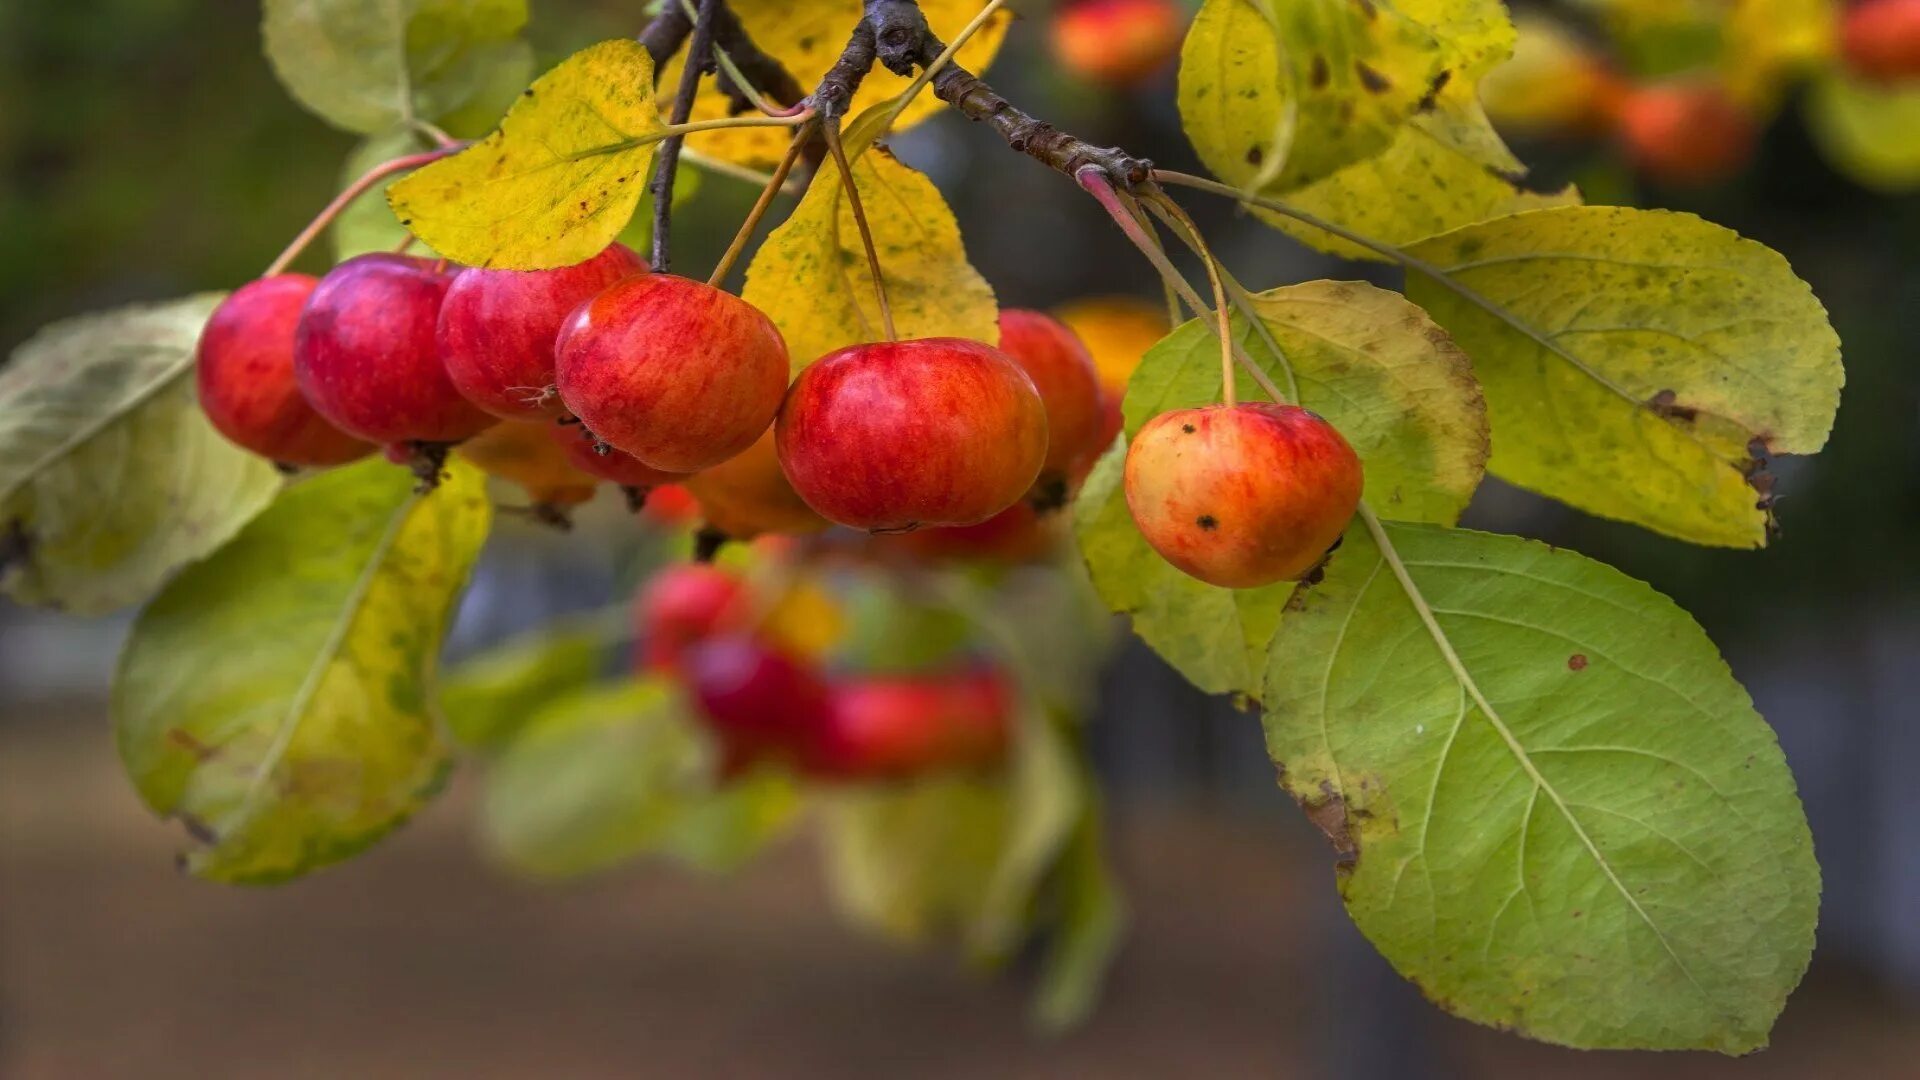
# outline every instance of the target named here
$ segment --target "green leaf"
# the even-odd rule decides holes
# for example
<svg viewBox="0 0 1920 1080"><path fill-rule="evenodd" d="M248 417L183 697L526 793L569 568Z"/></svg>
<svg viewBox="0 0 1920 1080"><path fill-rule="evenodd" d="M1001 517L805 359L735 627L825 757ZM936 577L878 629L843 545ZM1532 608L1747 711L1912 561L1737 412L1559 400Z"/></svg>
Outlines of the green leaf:
<svg viewBox="0 0 1920 1080"><path fill-rule="evenodd" d="M440 701L450 735L464 748L493 752L511 740L547 702L591 683L601 671L611 637L604 619L564 618L467 659L448 672L442 682Z"/></svg>
<svg viewBox="0 0 1920 1080"><path fill-rule="evenodd" d="M1206 0L1191 26L1181 54L1178 99L1183 126L1201 160L1224 181L1240 188L1272 194L1301 186L1384 151L1433 88L1443 69L1443 48L1433 34L1391 4L1377 0Z"/></svg>
<svg viewBox="0 0 1920 1080"><path fill-rule="evenodd" d="M883 103L860 117L846 132L845 146L876 248L899 338L949 336L998 343L998 309L991 287L967 260L958 223L930 179L898 161L885 148L868 148L886 107ZM770 234L748 267L742 297L769 315L784 336L796 371L834 349L885 338L861 239L839 173L830 166L816 174L791 217Z"/></svg>
<svg viewBox="0 0 1920 1080"><path fill-rule="evenodd" d="M864 15L864 0L812 0L797 4L787 0L728 0L750 40L794 76L799 86L811 92L840 58L850 31ZM689 134L686 146L712 159L757 168L773 168L785 153L792 132L778 128L732 128ZM1014 18L1010 11L997 12L957 53L954 63L977 74L988 70ZM943 41L951 42L982 8L981 0L920 0L919 5L931 30ZM911 82L876 64L861 81L850 103L847 115L858 115L901 94ZM728 98L711 78L702 82L688 117L694 121L719 119L734 115ZM946 105L930 93L922 93L902 113L893 128L902 131L940 112ZM658 84L661 112L669 112L685 56L684 50L663 66ZM820 175L833 172L829 163Z"/></svg>
<svg viewBox="0 0 1920 1080"><path fill-rule="evenodd" d="M1820 303L1776 252L1692 215L1614 207L1566 207L1529 212L1468 227L1414 245L1409 251L1492 306L1475 303L1423 273L1409 273L1408 296L1425 306L1470 355L1486 396L1495 439L1490 469L1502 478L1589 511L1698 543L1745 547L1764 545L1770 513L1748 479L1757 454L1810 453L1822 447L1833 420L1843 379L1838 342Z"/></svg>
<svg viewBox="0 0 1920 1080"><path fill-rule="evenodd" d="M1683 611L1645 585L1576 554L1516 538L1426 526L1384 525L1389 549L1357 521L1321 584L1302 590L1271 648L1264 723L1283 784L1344 853L1339 888L1354 922L1395 966L1449 1012L1547 1041L1586 1048L1702 1048L1737 1054L1757 1048L1810 959L1820 884L1807 825L1780 747L1706 637Z"/></svg>
<svg viewBox="0 0 1920 1080"><path fill-rule="evenodd" d="M1254 295L1250 302L1285 359L1244 319L1234 316L1236 338L1284 393L1297 387L1298 402L1328 418L1353 445L1365 468L1367 498L1388 518L1449 524L1456 520L1480 481L1487 453L1486 415L1468 362L1438 325L1398 294L1356 282L1316 281ZM1124 503L1121 451L1115 450L1091 474L1076 503L1076 533L1095 586L1112 609L1131 614L1136 633L1196 685L1207 692L1258 695L1267 646L1293 588L1288 582L1251 590L1227 590L1192 579L1161 559L1139 534ZM1217 402L1221 395L1219 345L1206 324L1190 320L1148 351L1130 382L1123 409L1129 433L1160 412ZM1235 378L1241 399L1259 400L1263 393L1243 371Z"/></svg>
<svg viewBox="0 0 1920 1080"><path fill-rule="evenodd" d="M1096 784L1090 776L1086 778L1087 800L1060 862L1048 884L1058 908L1058 920L1042 963L1033 1008L1034 1019L1046 1030L1062 1031L1085 1021L1096 1005L1105 976L1124 935L1127 919L1124 901L1106 857Z"/></svg>
<svg viewBox="0 0 1920 1080"><path fill-rule="evenodd" d="M829 881L839 908L850 918L900 941L919 943L957 927L974 962L999 965L1009 957L1029 928L1035 891L1068 842L1084 798L1073 757L1050 720L1031 707L1021 718L1014 761L996 774L935 774L899 785L845 789L829 800L822 833Z"/></svg>
<svg viewBox="0 0 1920 1080"><path fill-rule="evenodd" d="M617 38L583 49L544 74L517 100L495 133L460 153L427 166L391 185L390 201L398 220L437 252L465 265L538 270L579 263L601 252L627 224L642 195L662 125L652 97L652 65L648 52L635 41Z"/></svg>
<svg viewBox="0 0 1920 1080"><path fill-rule="evenodd" d="M437 789L450 757L435 714L431 687L442 638L488 529L490 510L479 471L456 460L436 491L418 496L409 472L376 460L322 474L292 487L216 554L184 571L140 616L120 660L111 703L121 760L144 800L156 813L181 820L201 844L184 859L188 870L207 879L241 883L278 882L354 855L404 821Z"/></svg>
<svg viewBox="0 0 1920 1080"><path fill-rule="evenodd" d="M161 304L131 306L52 324L15 351L0 375L0 589L17 601L98 615L151 597L173 570L217 548L266 505L280 484L271 464L229 443L210 425L196 403L192 371L198 335L220 296L205 295Z"/></svg>
<svg viewBox="0 0 1920 1080"><path fill-rule="evenodd" d="M707 869L726 870L743 863L786 829L799 805L792 782L775 772L757 771L716 788L712 748L667 683L652 679L590 686L549 703L507 745L486 773L480 824L490 847L514 869L544 877L570 877L604 870L644 854L667 854Z"/></svg>
<svg viewBox="0 0 1920 1080"><path fill-rule="evenodd" d="M263 30L266 54L281 81L301 104L336 127L366 134L451 113L475 98L486 86L491 69L525 55L525 45L516 40L527 20L527 0L265 0Z"/></svg>
<svg viewBox="0 0 1920 1080"><path fill-rule="evenodd" d="M1920 184L1920 84L1909 82L1886 86L1872 85L1836 72L1815 81L1806 102L1808 125L1827 158L1859 183L1888 192L1906 192Z"/></svg>
<svg viewBox="0 0 1920 1080"><path fill-rule="evenodd" d="M337 217L331 229L332 244L336 263L367 252L393 252L410 234L408 229L400 224L387 200L387 191L396 182L397 178L384 181L356 198ZM345 160L340 177L340 185L343 189L377 166L398 157L419 153L431 148L431 140L413 129L401 127L364 139Z"/></svg>

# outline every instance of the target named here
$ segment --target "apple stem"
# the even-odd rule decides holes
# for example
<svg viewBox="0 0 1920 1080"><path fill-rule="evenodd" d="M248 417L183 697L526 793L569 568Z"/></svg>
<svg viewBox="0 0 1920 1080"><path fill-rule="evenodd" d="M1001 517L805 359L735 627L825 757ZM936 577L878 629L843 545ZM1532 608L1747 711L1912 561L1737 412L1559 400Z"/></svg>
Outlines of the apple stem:
<svg viewBox="0 0 1920 1080"><path fill-rule="evenodd" d="M668 135L660 147L650 188L653 199L653 221L650 265L655 273L665 273L669 269L672 202L678 159L685 132ZM669 131L688 123L700 78L712 64L714 16L721 0L700 0L670 116Z"/></svg>
<svg viewBox="0 0 1920 1080"><path fill-rule="evenodd" d="M823 133L830 153L841 175L849 206L862 242L867 259L886 340L895 341L898 337L887 295L884 278L868 221L864 212L855 180L841 141L839 117L834 117L823 123Z"/></svg>
<svg viewBox="0 0 1920 1080"><path fill-rule="evenodd" d="M795 134L779 165L763 186L759 196L731 242L717 263L708 280L709 286L719 287L746 245L771 204L775 195L782 191L787 177L799 158L803 145L810 139L811 125L803 125Z"/></svg>
<svg viewBox="0 0 1920 1080"><path fill-rule="evenodd" d="M429 151L395 158L375 166L340 192L293 240L268 267L262 276L271 277L281 273L355 200L389 176L419 167L448 156L465 147L465 143L455 143Z"/></svg>
<svg viewBox="0 0 1920 1080"><path fill-rule="evenodd" d="M1231 324L1232 308L1228 301L1220 264L1207 245L1191 217L1158 188L1147 191L1140 201L1178 235L1184 230L1188 240L1204 264L1214 295L1217 330L1221 351L1222 389L1223 403L1230 408L1237 406L1237 390L1234 369L1234 340Z"/></svg>

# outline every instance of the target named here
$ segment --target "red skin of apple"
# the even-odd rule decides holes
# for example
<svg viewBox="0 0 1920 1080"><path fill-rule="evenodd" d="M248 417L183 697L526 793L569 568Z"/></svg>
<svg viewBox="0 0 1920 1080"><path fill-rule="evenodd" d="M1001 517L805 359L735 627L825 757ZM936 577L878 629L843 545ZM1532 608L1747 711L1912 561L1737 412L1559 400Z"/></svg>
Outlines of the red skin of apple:
<svg viewBox="0 0 1920 1080"><path fill-rule="evenodd" d="M373 442L454 443L481 432L498 420L461 397L440 361L435 339L439 310L450 280L426 259L378 253L359 256L338 265L323 278L306 305L295 336L294 367L301 391L320 414L345 431Z"/></svg>
<svg viewBox="0 0 1920 1080"><path fill-rule="evenodd" d="M1639 87L1628 92L1619 107L1620 136L1630 159L1643 173L1666 184L1698 186L1719 182L1736 172L1752 158L1759 131L1752 116L1729 99L1718 87L1708 83L1678 82Z"/></svg>
<svg viewBox="0 0 1920 1080"><path fill-rule="evenodd" d="M778 458L772 426L751 447L729 460L705 470L685 482L707 523L733 539L750 539L765 534L809 534L826 530L830 523L813 511L795 492L782 470Z"/></svg>
<svg viewBox="0 0 1920 1080"><path fill-rule="evenodd" d="M1298 407L1263 402L1170 411L1154 418L1141 428L1130 445L1125 465L1125 493L1131 515L1150 545L1171 564L1201 581L1228 588L1248 588L1302 577L1317 566L1345 529L1356 510L1363 483L1361 463L1342 435L1318 415Z"/></svg>
<svg viewBox="0 0 1920 1080"><path fill-rule="evenodd" d="M882 547L904 551L917 558L931 561L966 560L1006 563L1019 563L1040 560L1051 554L1056 547L1057 535L1051 524L1029 501L1022 500L982 522L966 526L925 528L908 533L875 537Z"/></svg>
<svg viewBox="0 0 1920 1080"><path fill-rule="evenodd" d="M801 765L815 775L846 779L903 778L936 769L980 767L1003 759L1009 741L1013 693L1005 678L991 668L982 668L965 672L853 679L832 686L827 724L806 747Z"/></svg>
<svg viewBox="0 0 1920 1080"><path fill-rule="evenodd" d="M1022 309L1002 309L999 320L1000 350L1019 364L1032 380L1047 414L1049 445L1035 495L1056 503L1063 500L1075 467L1098 446L1104 422L1104 396L1091 355L1076 335L1064 324L1040 312ZM1039 489L1056 488L1050 493Z"/></svg>
<svg viewBox="0 0 1920 1080"><path fill-rule="evenodd" d="M460 393L482 409L503 419L528 421L563 417L566 411L553 389L555 340L563 323L578 306L621 278L645 272L645 264L634 252L617 242L593 258L574 266L540 271L521 271L466 268L454 275L441 308L437 331L438 349L449 376Z"/></svg>
<svg viewBox="0 0 1920 1080"><path fill-rule="evenodd" d="M766 315L734 295L699 282L667 274L645 274L617 282L578 307L563 327L556 348L556 381L564 404L599 438L663 472L692 473L720 463L747 449L771 423L786 389L790 364L783 339Z"/></svg>
<svg viewBox="0 0 1920 1080"><path fill-rule="evenodd" d="M827 686L810 666L748 634L735 633L711 638L688 648L682 658L681 677L706 724L721 741L736 770L743 759L765 756L791 756L797 748L816 738L814 734L828 723L829 697Z"/></svg>
<svg viewBox="0 0 1920 1080"><path fill-rule="evenodd" d="M369 454L375 447L336 428L310 406L295 381L293 356L296 328L307 299L318 285L317 279L304 274L283 274L253 281L236 290L216 308L199 338L196 373L199 403L216 429L239 446L286 465L322 467L345 463Z"/></svg>
<svg viewBox="0 0 1920 1080"><path fill-rule="evenodd" d="M1175 0L1074 0L1058 9L1051 25L1052 52L1064 68L1085 79L1112 87L1137 86L1164 68L1180 50L1187 15Z"/></svg>
<svg viewBox="0 0 1920 1080"><path fill-rule="evenodd" d="M560 449L571 466L593 477L629 488L647 491L686 479L685 475L665 472L647 466L631 455L610 447L603 453L597 448L598 440L578 424L556 424L549 425L548 436Z"/></svg>
<svg viewBox="0 0 1920 1080"><path fill-rule="evenodd" d="M1892 82L1920 78L1920 3L1915 0L1867 0L1850 8L1844 16L1841 33L1841 54L1849 70L1871 81Z"/></svg>
<svg viewBox="0 0 1920 1080"><path fill-rule="evenodd" d="M683 484L675 483L652 488L647 495L643 508L644 515L650 520L666 526L678 526L690 524L700 518L700 506Z"/></svg>
<svg viewBox="0 0 1920 1080"><path fill-rule="evenodd" d="M876 531L900 531L924 526L973 524L994 516L1024 496L1040 473L1048 441L1045 411L1031 379L1003 352L970 339L930 338L853 346L826 355L799 373L780 412L775 435L780 462L792 486L817 513L839 524Z"/></svg>
<svg viewBox="0 0 1920 1080"><path fill-rule="evenodd" d="M707 564L677 564L658 573L638 597L636 616L641 666L646 670L665 673L678 670L687 649L719 632L728 620L745 616L744 583L734 574Z"/></svg>
<svg viewBox="0 0 1920 1080"><path fill-rule="evenodd" d="M520 486L534 503L554 507L572 506L591 500L599 480L573 466L561 445L549 433L556 426L550 421L504 421L462 442L455 452L491 475Z"/></svg>

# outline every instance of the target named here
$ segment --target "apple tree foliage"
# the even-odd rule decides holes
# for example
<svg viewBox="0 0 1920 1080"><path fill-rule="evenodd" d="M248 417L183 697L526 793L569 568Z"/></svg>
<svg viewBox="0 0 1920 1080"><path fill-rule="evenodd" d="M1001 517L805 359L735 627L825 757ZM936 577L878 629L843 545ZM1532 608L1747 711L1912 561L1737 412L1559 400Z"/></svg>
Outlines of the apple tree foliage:
<svg viewBox="0 0 1920 1080"><path fill-rule="evenodd" d="M1487 473L1586 511L1701 545L1760 548L1771 530L1770 456L1820 450L1843 383L1838 343L1819 302L1778 254L1692 215L1582 204L1576 190L1537 191L1479 107L1475 84L1511 52L1514 29L1498 0L1204 0L1185 43L1176 97L1187 134L1224 193L1289 241L1404 268L1404 292L1329 280L1232 291L1240 396L1274 395L1313 408L1342 430L1365 462L1365 503L1319 581L1231 592L1183 576L1151 553L1125 512L1117 441L1068 510L1083 563L1018 611L978 582L954 585L964 620L1012 658L1027 689L1014 757L1001 772L871 789L805 791L777 774L714 787L710 756L673 689L656 679L603 679L604 627L577 623L438 674L438 652L492 518L482 479L465 465L429 494L379 460L290 481L219 438L196 409L188 370L209 297L125 308L54 325L17 350L0 381L0 583L15 600L96 614L144 603L118 669L113 726L129 777L152 809L188 825L192 872L222 882L282 881L352 855L405 821L438 790L458 751L483 764L482 832L505 863L545 877L589 872L650 852L714 870L739 865L813 806L840 907L887 934L914 941L953 929L976 960L1004 961L1038 923L1053 928L1037 1009L1053 1023L1084 1013L1122 920L1074 722L1096 645L1059 664L1047 652L1102 637L1083 604L1088 588L1195 686L1257 706L1282 783L1338 850L1337 886L1356 924L1400 972L1451 1013L1571 1047L1759 1048L1810 956L1821 881L1795 786L1773 734L1692 618L1646 585L1573 552L1455 526ZM364 140L347 173L426 147L443 131L479 141L354 203L335 224L336 256L384 247L406 233L455 263L531 270L579 262L624 233L642 202L684 56L663 65L631 39L589 44L534 78L524 0L264 0L264 49L297 102ZM843 141L901 335L996 339L996 302L937 186L887 148L887 137L944 107L923 83L876 67L851 101ZM827 165L750 260L744 292L784 333L797 363L881 332L846 180ZM807 87L822 79L863 12L860 0L730 0L744 32ZM1203 310L1148 351L1125 392L1125 427L1221 396L1214 315ZM733 112L711 81L692 100L689 158L730 178L780 162L794 126ZM1009 26L1000 4L925 0L925 18L966 69L985 69ZM1837 139L1880 145L1842 86L1815 96Z"/></svg>

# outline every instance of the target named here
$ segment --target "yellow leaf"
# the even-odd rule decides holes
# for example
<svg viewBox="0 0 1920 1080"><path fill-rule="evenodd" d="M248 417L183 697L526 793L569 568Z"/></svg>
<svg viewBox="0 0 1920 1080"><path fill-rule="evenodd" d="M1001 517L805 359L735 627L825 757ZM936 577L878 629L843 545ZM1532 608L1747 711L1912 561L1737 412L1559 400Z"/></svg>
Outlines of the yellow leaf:
<svg viewBox="0 0 1920 1080"><path fill-rule="evenodd" d="M798 5L786 0L731 0L730 6L755 44L783 64L805 90L811 92L837 59L864 11L862 0L814 0ZM686 144L699 153L733 163L763 168L775 165L786 151L789 133L776 129L741 128L689 134ZM958 51L955 62L978 74L985 70L997 53L1012 15L1004 10L997 13ZM951 41L978 12L983 0L922 0L920 6L932 31L944 41ZM855 115L902 92L910 80L896 76L876 64L852 99L850 113ZM728 101L709 79L703 82L689 117L693 122L729 116ZM944 105L930 93L922 93L893 126L902 130L937 112ZM659 83L661 110L668 111L684 60L678 56L664 67Z"/></svg>
<svg viewBox="0 0 1920 1080"><path fill-rule="evenodd" d="M1747 548L1765 544L1767 515L1745 475L1754 453L1812 453L1823 445L1837 409L1842 379L1838 341L1818 300L1776 252L1692 215L1614 207L1564 207L1520 214L1467 227L1417 244L1410 251L1491 305L1476 304L1421 273L1409 273L1406 291L1467 350L1484 390L1494 436L1491 472L1585 510L1698 543Z"/></svg>
<svg viewBox="0 0 1920 1080"><path fill-rule="evenodd" d="M846 140L855 180L872 231L895 325L901 338L939 336L967 338L998 343L998 309L991 288L967 260L957 222L932 182L881 148L865 149L882 105L855 121ZM792 216L770 235L749 266L742 297L772 318L786 340L796 372L827 352L852 344L883 339L884 331L859 233L839 174L830 164L816 175Z"/></svg>
<svg viewBox="0 0 1920 1080"><path fill-rule="evenodd" d="M627 223L641 197L662 125L651 94L652 66L647 51L632 40L603 41L576 54L543 75L516 102L496 132L461 153L424 168L392 186L389 197L396 214L420 240L447 257L467 265L537 270L575 264L603 251Z"/></svg>
<svg viewBox="0 0 1920 1080"><path fill-rule="evenodd" d="M1345 0L1207 0L1195 19L1182 50L1178 96L1183 125L1199 156L1218 177L1234 186L1271 193L1290 190L1385 150L1441 76L1446 51L1432 33L1388 3Z"/></svg>

